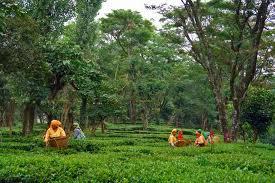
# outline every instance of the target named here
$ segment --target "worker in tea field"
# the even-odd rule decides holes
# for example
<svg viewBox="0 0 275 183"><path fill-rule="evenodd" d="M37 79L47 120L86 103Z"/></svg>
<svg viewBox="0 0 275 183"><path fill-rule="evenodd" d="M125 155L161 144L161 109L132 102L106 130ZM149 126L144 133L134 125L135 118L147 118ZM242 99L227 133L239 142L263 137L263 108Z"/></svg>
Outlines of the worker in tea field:
<svg viewBox="0 0 275 183"><path fill-rule="evenodd" d="M84 133L81 129L78 123L74 123L73 125L74 129L73 137L76 139L84 139L85 138L85 134Z"/></svg>
<svg viewBox="0 0 275 183"><path fill-rule="evenodd" d="M214 144L213 137L214 139L214 131L212 130L210 130L210 133L207 139L208 143L213 144Z"/></svg>
<svg viewBox="0 0 275 183"><path fill-rule="evenodd" d="M201 131L201 133L204 137L204 138L208 140L209 135L210 137L210 132L206 131Z"/></svg>
<svg viewBox="0 0 275 183"><path fill-rule="evenodd" d="M196 139L194 145L199 147L203 147L203 146L207 145L207 142L202 134L201 130L197 130L196 133Z"/></svg>
<svg viewBox="0 0 275 183"><path fill-rule="evenodd" d="M173 147L175 147L177 142L176 133L177 135L177 129L173 129L170 135L168 140L169 144Z"/></svg>
<svg viewBox="0 0 275 183"><path fill-rule="evenodd" d="M66 137L66 133L65 132L61 126L61 122L57 120L52 120L50 126L51 127L47 130L44 141L47 143L48 143L48 142L51 138Z"/></svg>
<svg viewBox="0 0 275 183"><path fill-rule="evenodd" d="M183 130L179 130L178 135L178 141L183 141Z"/></svg>

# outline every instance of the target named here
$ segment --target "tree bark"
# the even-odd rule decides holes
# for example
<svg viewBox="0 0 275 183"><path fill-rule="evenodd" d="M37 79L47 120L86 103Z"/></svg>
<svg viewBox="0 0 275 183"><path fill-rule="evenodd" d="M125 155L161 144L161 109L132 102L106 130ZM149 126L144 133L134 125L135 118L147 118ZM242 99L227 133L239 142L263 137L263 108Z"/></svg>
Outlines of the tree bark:
<svg viewBox="0 0 275 183"><path fill-rule="evenodd" d="M148 121L148 110L146 106L145 105L142 111L142 116L143 126L143 130L146 130L147 129L149 124Z"/></svg>
<svg viewBox="0 0 275 183"><path fill-rule="evenodd" d="M212 82L213 93L214 93L216 104L218 112L219 121L224 138L224 142L228 142L229 141L228 136L229 136L228 131L227 123L226 112L226 106L225 97L224 97L220 87L221 83L216 81L217 82Z"/></svg>
<svg viewBox="0 0 275 183"><path fill-rule="evenodd" d="M7 106L6 108L5 115L5 119L6 123L9 128L10 134L11 136L13 123L14 119L15 105L15 103L11 101L10 101Z"/></svg>
<svg viewBox="0 0 275 183"><path fill-rule="evenodd" d="M28 129L28 133L31 133L33 130L34 123L35 117L35 106L34 105L30 105L29 110L29 120Z"/></svg>
<svg viewBox="0 0 275 183"><path fill-rule="evenodd" d="M69 123L67 127L69 130L70 131L72 131L72 129L74 121L74 117L72 112L71 111L68 115L68 121Z"/></svg>
<svg viewBox="0 0 275 183"><path fill-rule="evenodd" d="M202 116L202 120L201 118L202 122L202 126L203 130L207 130L208 126L208 114L207 113L203 113Z"/></svg>
<svg viewBox="0 0 275 183"><path fill-rule="evenodd" d="M129 110L130 114L130 122L131 120L132 124L136 124L136 95L135 86L136 76L136 72L135 63L131 62L129 66L129 76L131 84L130 87L131 85L130 92L130 112ZM131 51L132 50L128 49L128 59L130 59Z"/></svg>
<svg viewBox="0 0 275 183"><path fill-rule="evenodd" d="M34 112L35 108L34 104L30 103L27 103L25 106L23 113L23 123L22 134L25 135L26 135L32 132L33 128L34 118Z"/></svg>
<svg viewBox="0 0 275 183"><path fill-rule="evenodd" d="M231 135L232 140L236 142L237 140L238 131L240 122L240 105L238 100L234 100L236 101L233 100L234 111L233 110L232 121L232 126L231 133L232 137Z"/></svg>
<svg viewBox="0 0 275 183"><path fill-rule="evenodd" d="M211 70L208 71L208 76L209 80L215 99L216 106L217 108L219 121L224 138L224 142L228 142L230 139L228 138L229 136L227 124L226 111L226 99L223 94L222 87L223 89L222 79L220 75Z"/></svg>
<svg viewBox="0 0 275 183"><path fill-rule="evenodd" d="M81 101L80 114L80 123L82 128L86 128L87 124L87 98L88 97L85 96L81 97Z"/></svg>
<svg viewBox="0 0 275 183"><path fill-rule="evenodd" d="M239 15L241 11L240 4L236 10L236 20L240 30L239 36L232 40L233 44L236 41L240 43L236 45L232 44L232 50L236 53L235 60L231 62L230 90L233 102L234 109L233 113L231 134L232 132L232 140L235 141L237 140L237 134L239 126L240 120L240 104L245 97L245 94L256 73L257 63L259 52L262 33L264 29L268 13L268 8L271 2L270 0L263 0L255 12L255 22L254 27L248 26L249 34L250 32L249 38L251 42L250 53L249 52L250 57L246 60L242 60L240 61L243 50L242 49L243 40L245 39L244 32L247 31L247 23L250 19L250 13L244 13L245 17Z"/></svg>
<svg viewBox="0 0 275 183"><path fill-rule="evenodd" d="M3 127L4 125L4 110L0 110L0 127Z"/></svg>
<svg viewBox="0 0 275 183"><path fill-rule="evenodd" d="M133 123L131 124L136 124L136 101L134 93L134 92L132 89L130 96L131 94L130 98L129 109L130 121Z"/></svg>
<svg viewBox="0 0 275 183"><path fill-rule="evenodd" d="M63 112L61 118L61 122L63 123L64 127L64 129L67 133L71 131L70 130L72 125L72 119L71 121L72 116L69 115L73 115L70 112L70 108L71 108L70 104L67 102L66 101L63 108Z"/></svg>
<svg viewBox="0 0 275 183"><path fill-rule="evenodd" d="M100 124L101 126L101 132L104 133L105 133L106 126L105 121L106 120L101 120Z"/></svg>
<svg viewBox="0 0 275 183"><path fill-rule="evenodd" d="M258 139L258 133L257 129L254 129L253 132L253 143L256 143Z"/></svg>
<svg viewBox="0 0 275 183"><path fill-rule="evenodd" d="M240 128L241 130L241 134L243 138L244 144L246 141L246 133L241 124Z"/></svg>
<svg viewBox="0 0 275 183"><path fill-rule="evenodd" d="M75 92L73 88L69 85L66 85L63 90L66 101L64 103L63 111L61 117L61 122L62 122L64 126L64 130L68 133L70 133L72 125L73 125L73 117L72 108L74 101L74 92Z"/></svg>
<svg viewBox="0 0 275 183"><path fill-rule="evenodd" d="M224 142L228 142L230 140L228 139L229 137L227 125L226 112L226 108L224 103L222 102L218 102L217 104L219 116L219 120L221 127L224 137Z"/></svg>

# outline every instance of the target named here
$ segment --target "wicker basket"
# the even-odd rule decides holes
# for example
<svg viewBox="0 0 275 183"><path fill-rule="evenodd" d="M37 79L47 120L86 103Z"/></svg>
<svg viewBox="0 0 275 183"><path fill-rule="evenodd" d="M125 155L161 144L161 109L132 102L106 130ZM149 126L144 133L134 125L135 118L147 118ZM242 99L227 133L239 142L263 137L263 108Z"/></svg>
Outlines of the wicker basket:
<svg viewBox="0 0 275 183"><path fill-rule="evenodd" d="M63 137L53 138L49 139L48 144L49 147L62 148L67 148L68 144L69 136L65 136L67 137Z"/></svg>
<svg viewBox="0 0 275 183"><path fill-rule="evenodd" d="M174 145L177 147L181 147L190 145L192 142L191 140L181 140L177 141L178 142Z"/></svg>

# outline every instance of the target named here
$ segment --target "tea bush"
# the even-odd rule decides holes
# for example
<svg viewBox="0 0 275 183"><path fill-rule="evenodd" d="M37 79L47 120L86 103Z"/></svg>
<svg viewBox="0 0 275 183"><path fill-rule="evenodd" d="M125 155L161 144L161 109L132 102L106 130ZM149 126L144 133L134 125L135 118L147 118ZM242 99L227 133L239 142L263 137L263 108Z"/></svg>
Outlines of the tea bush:
<svg viewBox="0 0 275 183"><path fill-rule="evenodd" d="M274 147L270 145L256 144L245 144L241 143L231 144L216 144L211 147L198 148L191 146L174 149L168 146L167 141L170 132L170 128L161 127L163 128L150 127L155 129L146 133L118 133L122 129L120 124L116 126L112 124L114 128L109 130L106 135L97 133L94 137L86 131L87 139L82 141L70 140L68 149L59 150L50 148L45 148L40 134L23 138L18 135L11 137L7 134L0 143L0 182L80 182L171 182L268 182L274 182L275 178L275 154ZM194 136L185 135L186 138L192 139ZM131 127L126 130L131 132Z"/></svg>

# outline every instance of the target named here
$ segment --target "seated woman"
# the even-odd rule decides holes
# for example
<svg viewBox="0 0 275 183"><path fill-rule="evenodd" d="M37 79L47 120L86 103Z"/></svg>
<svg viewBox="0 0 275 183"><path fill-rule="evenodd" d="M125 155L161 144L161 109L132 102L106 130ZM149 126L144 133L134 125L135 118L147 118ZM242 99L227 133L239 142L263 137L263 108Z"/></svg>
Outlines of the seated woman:
<svg viewBox="0 0 275 183"><path fill-rule="evenodd" d="M62 128L61 126L61 122L57 120L52 120L50 126L51 127L47 130L44 141L45 141L47 145L48 143L48 141L53 138L64 137L66 137L66 133L65 132Z"/></svg>
<svg viewBox="0 0 275 183"><path fill-rule="evenodd" d="M169 144L173 147L175 147L177 142L176 133L177 135L177 129L173 129L170 135L168 140Z"/></svg>
<svg viewBox="0 0 275 183"><path fill-rule="evenodd" d="M201 130L197 130L196 133L196 139L194 145L200 147L207 145L207 142L204 137L201 133Z"/></svg>
<svg viewBox="0 0 275 183"><path fill-rule="evenodd" d="M180 130L178 133L178 141L183 141L183 130Z"/></svg>
<svg viewBox="0 0 275 183"><path fill-rule="evenodd" d="M73 125L74 129L74 131L73 135L75 139L84 139L85 137L85 136L78 123L74 123Z"/></svg>

